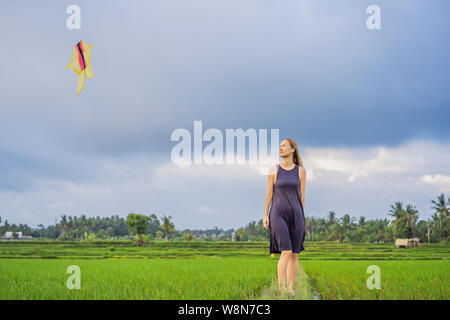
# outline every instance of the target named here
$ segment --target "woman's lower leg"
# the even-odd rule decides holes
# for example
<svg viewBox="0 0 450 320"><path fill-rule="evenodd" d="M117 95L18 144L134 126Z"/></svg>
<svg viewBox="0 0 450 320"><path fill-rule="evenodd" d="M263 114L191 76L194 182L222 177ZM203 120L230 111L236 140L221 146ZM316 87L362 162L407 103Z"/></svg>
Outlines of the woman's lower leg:
<svg viewBox="0 0 450 320"><path fill-rule="evenodd" d="M287 265L287 272L288 286L290 291L293 291L296 277L298 269L298 253L292 253L289 257Z"/></svg>
<svg viewBox="0 0 450 320"><path fill-rule="evenodd" d="M291 257L292 251L288 250L285 250L281 252L280 258L278 264L278 281L279 289L282 293L286 291L286 281L288 270L288 264Z"/></svg>

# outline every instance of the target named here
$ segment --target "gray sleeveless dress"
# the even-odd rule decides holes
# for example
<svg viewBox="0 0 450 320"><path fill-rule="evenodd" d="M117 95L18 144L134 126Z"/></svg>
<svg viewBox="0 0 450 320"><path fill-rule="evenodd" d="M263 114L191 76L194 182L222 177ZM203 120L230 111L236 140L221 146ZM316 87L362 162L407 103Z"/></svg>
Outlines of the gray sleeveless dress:
<svg viewBox="0 0 450 320"><path fill-rule="evenodd" d="M295 254L305 250L304 245L306 227L306 223L300 195L300 189L299 168L297 164L292 170L286 170L277 164L277 176L273 191L273 196L269 216L270 246L270 253L281 253L282 250L292 250Z"/></svg>

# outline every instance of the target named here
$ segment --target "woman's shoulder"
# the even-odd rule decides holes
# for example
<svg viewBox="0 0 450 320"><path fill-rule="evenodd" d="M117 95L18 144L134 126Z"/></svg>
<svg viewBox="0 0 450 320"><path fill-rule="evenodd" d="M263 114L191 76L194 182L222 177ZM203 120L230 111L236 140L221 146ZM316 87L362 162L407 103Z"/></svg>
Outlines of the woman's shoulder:
<svg viewBox="0 0 450 320"><path fill-rule="evenodd" d="M297 165L299 173L299 175L307 176L306 175L306 169L303 167L299 165Z"/></svg>
<svg viewBox="0 0 450 320"><path fill-rule="evenodd" d="M276 164L269 167L269 174L272 175L276 175L279 167L279 164Z"/></svg>

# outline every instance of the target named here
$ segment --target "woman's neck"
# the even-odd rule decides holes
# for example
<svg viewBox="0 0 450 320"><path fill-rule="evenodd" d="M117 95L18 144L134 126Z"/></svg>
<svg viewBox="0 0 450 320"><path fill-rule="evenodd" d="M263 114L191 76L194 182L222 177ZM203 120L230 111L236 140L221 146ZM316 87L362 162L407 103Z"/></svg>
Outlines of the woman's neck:
<svg viewBox="0 0 450 320"><path fill-rule="evenodd" d="M295 165L292 159L293 158L286 159L288 158L284 158L280 164L284 169L288 169L288 170L293 168Z"/></svg>

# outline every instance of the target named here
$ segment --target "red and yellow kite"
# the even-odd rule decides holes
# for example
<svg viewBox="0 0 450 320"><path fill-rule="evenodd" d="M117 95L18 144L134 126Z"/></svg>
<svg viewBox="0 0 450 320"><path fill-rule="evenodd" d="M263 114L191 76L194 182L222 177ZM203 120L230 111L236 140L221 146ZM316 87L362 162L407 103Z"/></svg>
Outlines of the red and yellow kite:
<svg viewBox="0 0 450 320"><path fill-rule="evenodd" d="M74 48L72 52L72 56L69 65L66 66L66 68L73 68L74 72L78 73L78 86L77 94L78 96L84 86L85 78L90 78L94 77L90 62L90 58L91 54L90 52L93 45L87 45L82 39Z"/></svg>

